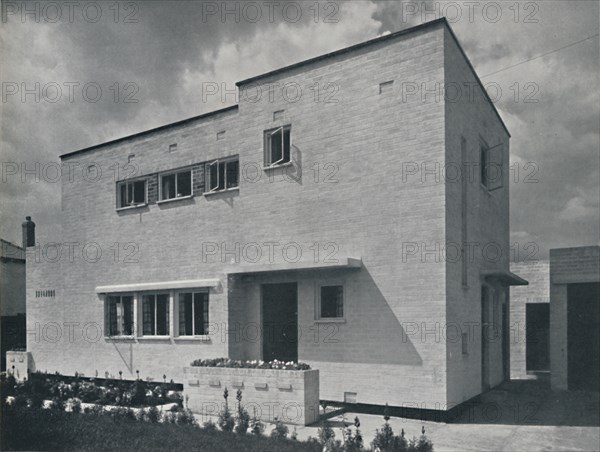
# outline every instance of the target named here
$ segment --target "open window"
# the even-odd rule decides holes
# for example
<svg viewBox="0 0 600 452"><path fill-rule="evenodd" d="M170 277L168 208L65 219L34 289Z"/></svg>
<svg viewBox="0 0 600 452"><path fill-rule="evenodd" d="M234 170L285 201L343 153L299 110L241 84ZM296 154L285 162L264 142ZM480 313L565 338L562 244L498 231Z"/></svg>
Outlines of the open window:
<svg viewBox="0 0 600 452"><path fill-rule="evenodd" d="M117 208L122 208L133 207L147 204L147 199L146 180L142 179L143 180L125 181L119 182L117 185Z"/></svg>
<svg viewBox="0 0 600 452"><path fill-rule="evenodd" d="M265 165L267 167L271 167L291 162L291 125L287 125L269 130L264 132Z"/></svg>
<svg viewBox="0 0 600 452"><path fill-rule="evenodd" d="M195 336L208 334L209 310L209 296L208 292L202 291L197 292L185 292L179 293L179 336Z"/></svg>
<svg viewBox="0 0 600 452"><path fill-rule="evenodd" d="M142 331L144 336L164 336L169 335L169 294L144 294L142 297L142 321L143 329Z"/></svg>
<svg viewBox="0 0 600 452"><path fill-rule="evenodd" d="M486 143L482 142L480 144L480 176L481 184L489 191L493 191L503 187L503 143L489 148Z"/></svg>
<svg viewBox="0 0 600 452"><path fill-rule="evenodd" d="M131 336L133 333L133 295L108 295L105 304L105 314L108 336Z"/></svg>
<svg viewBox="0 0 600 452"><path fill-rule="evenodd" d="M186 169L186 170L160 175L160 194L159 199L163 201L191 196L192 194L192 173L191 169Z"/></svg>
<svg viewBox="0 0 600 452"><path fill-rule="evenodd" d="M239 162L238 158L230 158L228 159L216 160L206 166L206 185L205 190L207 193L211 193L229 189L236 188L239 186Z"/></svg>

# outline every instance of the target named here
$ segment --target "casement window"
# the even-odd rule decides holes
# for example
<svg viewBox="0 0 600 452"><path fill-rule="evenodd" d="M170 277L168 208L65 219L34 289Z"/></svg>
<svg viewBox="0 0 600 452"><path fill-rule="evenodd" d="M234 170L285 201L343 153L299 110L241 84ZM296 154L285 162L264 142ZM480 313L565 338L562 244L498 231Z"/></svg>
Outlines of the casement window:
<svg viewBox="0 0 600 452"><path fill-rule="evenodd" d="M481 185L489 191L493 191L503 187L503 158L502 144L500 144L490 148L487 144L482 141L480 144L480 177Z"/></svg>
<svg viewBox="0 0 600 452"><path fill-rule="evenodd" d="M144 294L142 297L142 323L143 327L142 332L144 336L164 336L169 335L169 294Z"/></svg>
<svg viewBox="0 0 600 452"><path fill-rule="evenodd" d="M239 158L218 159L206 165L206 179L205 192L210 193L235 188L239 186Z"/></svg>
<svg viewBox="0 0 600 452"><path fill-rule="evenodd" d="M133 334L133 295L108 295L106 299L105 309L106 321L108 332L108 336L129 336Z"/></svg>
<svg viewBox="0 0 600 452"><path fill-rule="evenodd" d="M136 180L134 181L125 181L117 183L117 207L120 208L133 207L146 204L147 202L146 180Z"/></svg>
<svg viewBox="0 0 600 452"><path fill-rule="evenodd" d="M185 197L192 195L192 173L191 169L186 169L186 170L164 174L160 175L159 188L160 186L159 200L163 201Z"/></svg>
<svg viewBox="0 0 600 452"><path fill-rule="evenodd" d="M319 319L329 319L336 318L340 319L344 317L343 303L344 293L342 285L324 285L320 287Z"/></svg>
<svg viewBox="0 0 600 452"><path fill-rule="evenodd" d="M208 334L209 309L209 301L208 292L185 292L179 294L179 336L195 336Z"/></svg>
<svg viewBox="0 0 600 452"><path fill-rule="evenodd" d="M291 160L291 126L289 125L284 126L269 130L264 132L265 167L269 167L289 163Z"/></svg>

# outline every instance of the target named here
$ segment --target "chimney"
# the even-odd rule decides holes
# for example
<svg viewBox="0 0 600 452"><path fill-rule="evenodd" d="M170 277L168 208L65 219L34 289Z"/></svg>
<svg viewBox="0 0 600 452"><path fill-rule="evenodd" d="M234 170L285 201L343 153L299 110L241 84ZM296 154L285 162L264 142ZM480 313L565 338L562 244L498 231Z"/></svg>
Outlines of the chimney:
<svg viewBox="0 0 600 452"><path fill-rule="evenodd" d="M31 217L26 215L26 221L22 223L22 245L25 250L29 247L35 245L35 223L31 221Z"/></svg>

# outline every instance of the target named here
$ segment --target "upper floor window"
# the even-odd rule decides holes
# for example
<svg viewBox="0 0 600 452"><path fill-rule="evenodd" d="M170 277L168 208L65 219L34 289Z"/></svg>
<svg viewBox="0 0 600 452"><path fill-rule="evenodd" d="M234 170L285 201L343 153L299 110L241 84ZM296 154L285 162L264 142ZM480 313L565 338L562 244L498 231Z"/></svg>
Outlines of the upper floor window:
<svg viewBox="0 0 600 452"><path fill-rule="evenodd" d="M167 200L190 196L192 195L192 173L191 169L186 169L186 170L164 174L160 175L160 181L159 185L160 189L159 199L162 201Z"/></svg>
<svg viewBox="0 0 600 452"><path fill-rule="evenodd" d="M133 295L108 295L106 303L106 316L108 332L108 336L128 336L133 334Z"/></svg>
<svg viewBox="0 0 600 452"><path fill-rule="evenodd" d="M343 305L343 285L331 285L329 286L320 286L320 297L319 316L321 319L336 318L344 318Z"/></svg>
<svg viewBox="0 0 600 452"><path fill-rule="evenodd" d="M169 294L144 294L142 297L142 311L143 335L169 335Z"/></svg>
<svg viewBox="0 0 600 452"><path fill-rule="evenodd" d="M486 143L482 142L480 144L480 180L482 185L489 191L496 190L503 187L502 144L497 145L490 148Z"/></svg>
<svg viewBox="0 0 600 452"><path fill-rule="evenodd" d="M209 307L209 301L208 292L187 292L179 294L179 336L208 335Z"/></svg>
<svg viewBox="0 0 600 452"><path fill-rule="evenodd" d="M208 193L239 187L239 161L237 157L235 158L216 160L206 166L206 182L205 191Z"/></svg>
<svg viewBox="0 0 600 452"><path fill-rule="evenodd" d="M119 182L117 186L117 204L118 208L132 207L146 204L147 202L146 180L137 180L133 181L127 181Z"/></svg>
<svg viewBox="0 0 600 452"><path fill-rule="evenodd" d="M287 125L269 130L264 132L265 167L274 166L291 162L291 125Z"/></svg>

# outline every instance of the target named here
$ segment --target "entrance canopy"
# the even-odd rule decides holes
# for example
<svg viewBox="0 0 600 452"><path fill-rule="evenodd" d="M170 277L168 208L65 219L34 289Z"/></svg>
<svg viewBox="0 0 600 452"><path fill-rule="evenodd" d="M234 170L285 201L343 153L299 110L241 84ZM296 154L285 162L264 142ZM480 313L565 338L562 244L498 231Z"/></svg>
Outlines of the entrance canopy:
<svg viewBox="0 0 600 452"><path fill-rule="evenodd" d="M485 281L492 282L497 282L503 285L508 286L524 286L529 284L528 281L507 270L485 270L481 272L481 275Z"/></svg>
<svg viewBox="0 0 600 452"><path fill-rule="evenodd" d="M233 266L227 269L226 273L231 274L242 274L287 271L310 270L339 269L358 269L362 267L362 260L359 258L344 257L344 258L331 259L331 262L319 262L309 261L287 262L264 264L246 264L237 266Z"/></svg>
<svg viewBox="0 0 600 452"><path fill-rule="evenodd" d="M99 286L95 287L95 292L99 294L104 293L132 292L137 291L161 290L178 289L211 287L217 287L221 284L219 279L199 279L197 280L190 280L170 281L160 282L138 283L113 285Z"/></svg>

